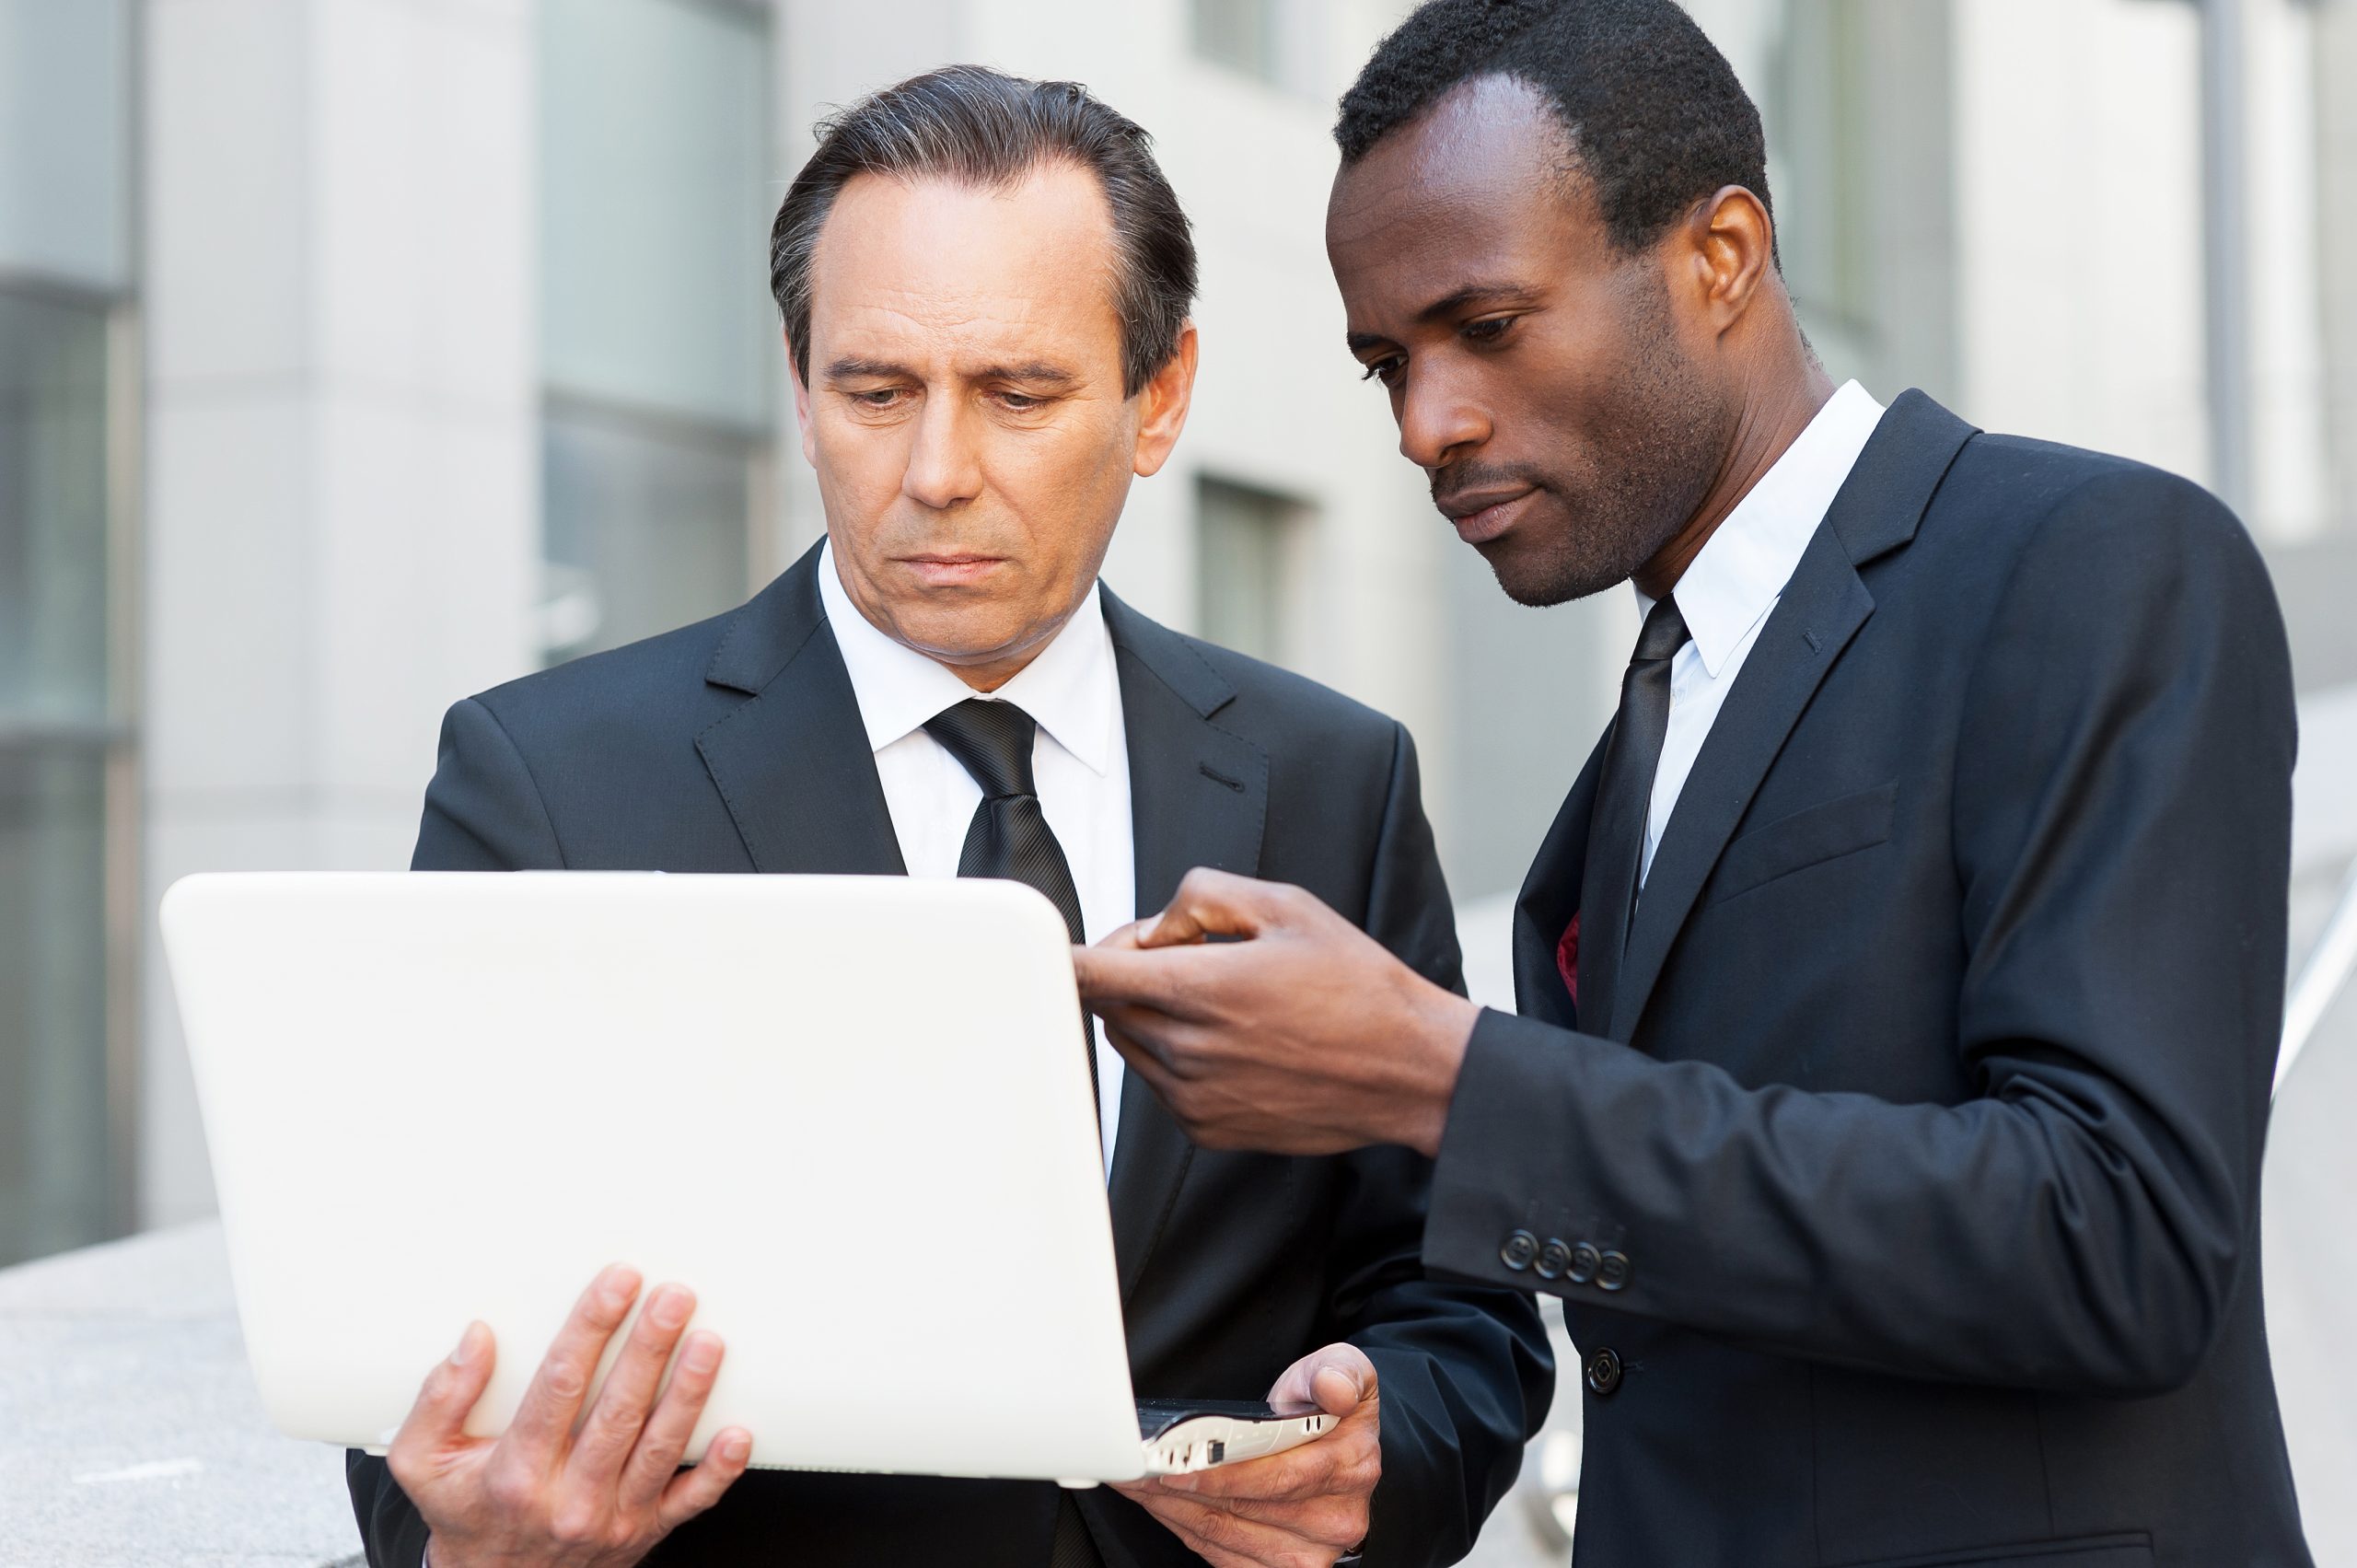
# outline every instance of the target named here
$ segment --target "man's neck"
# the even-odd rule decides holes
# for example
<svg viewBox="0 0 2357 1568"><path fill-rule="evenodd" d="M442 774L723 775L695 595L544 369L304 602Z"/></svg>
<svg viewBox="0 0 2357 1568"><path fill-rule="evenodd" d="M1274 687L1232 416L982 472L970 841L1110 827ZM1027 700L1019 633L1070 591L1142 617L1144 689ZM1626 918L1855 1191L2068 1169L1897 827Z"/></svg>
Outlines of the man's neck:
<svg viewBox="0 0 2357 1568"><path fill-rule="evenodd" d="M1747 396L1719 473L1689 521L1631 579L1650 600L1669 597L1685 572L1724 520L1801 436L1835 392L1834 385L1813 356L1805 356L1791 374L1780 375Z"/></svg>

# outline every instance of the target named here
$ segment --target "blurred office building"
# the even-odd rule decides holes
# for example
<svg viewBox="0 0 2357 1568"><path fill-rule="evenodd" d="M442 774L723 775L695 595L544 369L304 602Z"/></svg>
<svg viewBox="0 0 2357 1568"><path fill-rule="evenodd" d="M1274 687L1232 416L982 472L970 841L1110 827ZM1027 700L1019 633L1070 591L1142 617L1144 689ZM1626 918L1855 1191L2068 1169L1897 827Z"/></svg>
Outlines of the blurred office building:
<svg viewBox="0 0 2357 1568"><path fill-rule="evenodd" d="M1504 899L1612 705L1637 620L1625 593L1545 612L1513 606L1434 512L1377 389L1358 381L1321 246L1334 102L1402 0L0 0L0 1264L207 1215L213 1202L199 1120L153 923L161 890L198 868L390 868L405 864L444 707L487 684L731 607L819 536L765 281L767 224L827 105L957 58L1083 81L1151 130L1202 247L1202 369L1192 422L1171 466L1134 489L1107 580L1144 611L1301 670L1399 715L1414 731L1478 987L1503 990ZM1784 270L1827 366L1887 400L1919 385L1977 424L2121 452L2191 475L2233 501L2269 555L2292 624L2306 732L2294 906L2295 965L2315 947L2357 848L2357 0L1691 0L1764 110ZM2284 1336L2337 1362L2284 1379L2307 1452L2357 1466L2350 1352L2357 1244L2322 1223L2352 1178L2334 1128L2357 1109L2357 1000L2327 1008L2279 1114L2270 1248L2316 1273L2269 1283Z"/></svg>

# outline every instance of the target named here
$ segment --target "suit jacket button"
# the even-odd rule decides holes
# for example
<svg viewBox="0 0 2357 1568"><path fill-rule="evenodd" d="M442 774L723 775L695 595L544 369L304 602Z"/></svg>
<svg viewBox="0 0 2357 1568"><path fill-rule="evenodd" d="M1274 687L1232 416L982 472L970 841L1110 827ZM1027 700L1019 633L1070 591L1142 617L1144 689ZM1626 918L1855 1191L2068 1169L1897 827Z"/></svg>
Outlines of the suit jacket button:
<svg viewBox="0 0 2357 1568"><path fill-rule="evenodd" d="M1625 1287L1629 1281L1632 1264L1624 1253L1615 1249L1603 1252L1598 1260L1596 1278L1598 1288L1608 1292L1616 1292Z"/></svg>
<svg viewBox="0 0 2357 1568"><path fill-rule="evenodd" d="M1597 1249L1590 1243L1584 1241L1572 1249L1568 1262L1567 1277L1573 1284L1586 1284L1596 1277L1600 1262L1600 1255Z"/></svg>
<svg viewBox="0 0 2357 1568"><path fill-rule="evenodd" d="M1541 1249L1536 1262L1535 1271L1540 1277L1550 1281L1561 1278L1564 1273L1571 1257L1571 1249L1559 1239L1550 1238Z"/></svg>
<svg viewBox="0 0 2357 1568"><path fill-rule="evenodd" d="M1527 1229L1516 1229L1510 1233L1501 1249L1501 1260L1508 1269L1518 1272L1528 1268L1539 1251L1539 1240Z"/></svg>
<svg viewBox="0 0 2357 1568"><path fill-rule="evenodd" d="M1584 1375L1586 1387L1596 1398L1610 1398L1621 1385L1623 1371L1622 1363L1615 1351L1607 1346L1596 1348L1585 1360Z"/></svg>

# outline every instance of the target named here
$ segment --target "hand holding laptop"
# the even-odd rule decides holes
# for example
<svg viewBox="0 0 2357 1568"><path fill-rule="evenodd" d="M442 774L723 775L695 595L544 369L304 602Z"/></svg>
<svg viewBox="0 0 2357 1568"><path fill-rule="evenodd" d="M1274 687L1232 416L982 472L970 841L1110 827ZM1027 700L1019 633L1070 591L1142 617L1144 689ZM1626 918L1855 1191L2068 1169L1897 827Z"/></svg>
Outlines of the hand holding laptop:
<svg viewBox="0 0 2357 1568"><path fill-rule="evenodd" d="M1304 1356L1283 1374L1268 1394L1269 1404L1282 1408L1316 1404L1338 1422L1319 1441L1269 1456L1196 1473L1111 1484L1145 1508L1213 1568L1249 1568L1309 1560L1330 1563L1352 1552L1368 1533L1371 1495L1380 1476L1379 1399L1376 1368L1356 1346L1338 1342Z"/></svg>
<svg viewBox="0 0 2357 1568"><path fill-rule="evenodd" d="M489 1381L495 1352L489 1328L471 1324L452 1356L431 1372L387 1454L392 1472L431 1528L431 1568L629 1568L679 1525L713 1505L744 1470L752 1450L750 1434L733 1427L716 1435L702 1464L682 1472L679 1467L723 1359L720 1338L705 1330L681 1337L696 1302L684 1287L668 1284L655 1290L584 1419L581 1407L608 1346L640 1295L636 1272L620 1265L605 1269L584 1294L551 1346L506 1432L496 1440L466 1436L463 1423ZM679 1362L667 1388L662 1376L677 1348Z"/></svg>

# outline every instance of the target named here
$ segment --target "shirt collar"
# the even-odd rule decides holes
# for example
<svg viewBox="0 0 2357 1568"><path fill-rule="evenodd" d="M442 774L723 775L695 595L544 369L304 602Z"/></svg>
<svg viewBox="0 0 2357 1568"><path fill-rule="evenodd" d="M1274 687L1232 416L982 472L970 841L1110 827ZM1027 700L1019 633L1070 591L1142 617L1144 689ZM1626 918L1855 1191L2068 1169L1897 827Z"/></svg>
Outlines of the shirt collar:
<svg viewBox="0 0 2357 1568"><path fill-rule="evenodd" d="M1714 530L1678 581L1673 594L1706 672L1715 680L1736 647L1775 604L1880 419L1884 409L1855 379L1844 384ZM1655 603L1640 590L1637 594L1642 619Z"/></svg>
<svg viewBox="0 0 2357 1568"><path fill-rule="evenodd" d="M1026 667L993 693L979 694L948 668L891 638L860 613L842 584L829 543L823 546L818 572L821 604L846 667L873 751L882 751L957 703L977 696L1014 703L1032 716L1056 742L1094 772L1104 777L1109 771L1119 699L1116 666L1098 587L1093 584L1082 604Z"/></svg>

